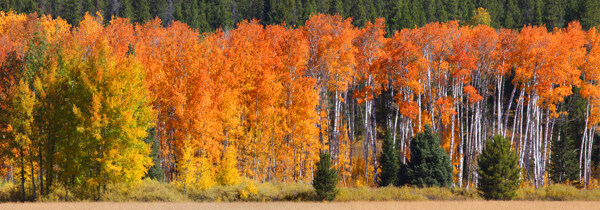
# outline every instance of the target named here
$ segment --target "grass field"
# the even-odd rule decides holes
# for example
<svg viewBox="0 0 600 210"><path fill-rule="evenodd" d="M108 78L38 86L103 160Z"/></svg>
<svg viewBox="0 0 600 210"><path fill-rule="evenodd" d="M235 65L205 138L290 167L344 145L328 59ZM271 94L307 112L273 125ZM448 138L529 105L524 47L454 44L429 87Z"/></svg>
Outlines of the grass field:
<svg viewBox="0 0 600 210"><path fill-rule="evenodd" d="M336 202L328 203L306 202L244 202L222 203L121 203L99 202L81 202L69 203L65 202L49 203L8 203L0 204L0 209L25 209L29 210L42 209L90 209L88 210L103 209L117 210L126 209L143 210L164 209L209 209L213 210L228 209L242 209L246 210L263 209L294 209L301 210L324 209L382 209L431 210L454 210L477 209L506 210L527 210L531 209L558 210L584 209L585 210L600 209L600 202L574 201L559 202L547 201L430 201L422 202Z"/></svg>

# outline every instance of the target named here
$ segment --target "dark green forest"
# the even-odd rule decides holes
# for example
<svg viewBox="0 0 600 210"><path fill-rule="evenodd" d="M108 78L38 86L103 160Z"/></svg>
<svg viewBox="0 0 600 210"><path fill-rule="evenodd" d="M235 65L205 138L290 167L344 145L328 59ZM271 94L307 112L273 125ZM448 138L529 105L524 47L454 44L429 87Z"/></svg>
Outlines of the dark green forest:
<svg viewBox="0 0 600 210"><path fill-rule="evenodd" d="M600 0L438 0L279 0L0 0L0 10L27 13L49 14L53 17L61 17L76 26L86 12L93 13L101 12L104 16L104 20L109 21L113 16L126 18L139 23L158 17L167 25L174 21L181 21L202 32L209 32L219 28L230 29L237 23L244 20L258 19L263 25L272 24L303 25L310 15L318 13L340 14L345 18L352 17L354 25L359 26L382 16L387 22L387 30L390 34L399 29L419 27L431 22L443 22L451 20L458 20L464 23L470 19L474 10L479 7L487 9L490 14L491 26L498 28L506 28L517 29L529 24L534 25L544 25L550 29L557 27L561 28L573 20L580 20L584 28L589 28L600 24Z"/></svg>

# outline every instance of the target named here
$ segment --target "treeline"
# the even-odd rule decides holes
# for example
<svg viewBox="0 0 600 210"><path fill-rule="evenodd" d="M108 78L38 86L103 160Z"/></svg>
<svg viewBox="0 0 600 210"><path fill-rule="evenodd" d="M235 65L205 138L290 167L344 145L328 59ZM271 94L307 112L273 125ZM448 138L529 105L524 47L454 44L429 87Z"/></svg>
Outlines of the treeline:
<svg viewBox="0 0 600 210"><path fill-rule="evenodd" d="M256 19L263 25L287 23L289 25L303 25L311 14L339 14L344 18L352 18L354 25L361 27L369 21L374 22L377 17L384 17L387 21L387 30L392 35L394 31L406 28L420 27L431 22L443 22L455 20L465 23L471 19L474 10L479 7L485 8L490 12L491 26L498 28L521 28L525 25L538 25L545 24L549 29L566 27L569 22L579 19L584 29L600 25L600 0L594 0L406 0L277 0L119 0L0 0L0 10L44 14L62 18L72 25L77 25L85 13L95 14L101 10L106 23L113 17L129 18L133 22L144 23L157 17L163 20L165 26L174 21L180 21L202 32L210 32L220 28L232 28L241 21Z"/></svg>
<svg viewBox="0 0 600 210"><path fill-rule="evenodd" d="M600 35L595 28L585 31L577 21L567 27L549 32L544 26L527 26L521 30L495 29L486 25L461 25L457 22L431 23L419 28L404 29L387 39L383 18L356 28L350 19L324 14L311 16L301 28L242 21L235 29L202 34L177 20L165 28L159 19L136 25L126 19L116 18L105 24L101 16L86 15L76 28L59 18L0 12L0 92L1 170L3 179L20 183L24 197L48 194L57 184L96 198L110 182L135 182L147 176L178 184L183 190L235 184L242 177L263 181L295 182L312 180L320 153L328 153L339 177L339 184L345 186L378 185L382 138L388 136L401 164L410 164L412 143L416 134L427 129L436 135L451 164L451 185L469 188L477 185L479 178L477 162L487 140L496 134L506 137L514 147L525 182L537 187L559 182L576 181L585 187L593 183L592 171L597 165L596 132L600 118ZM486 10L479 10L472 22L488 22Z"/></svg>

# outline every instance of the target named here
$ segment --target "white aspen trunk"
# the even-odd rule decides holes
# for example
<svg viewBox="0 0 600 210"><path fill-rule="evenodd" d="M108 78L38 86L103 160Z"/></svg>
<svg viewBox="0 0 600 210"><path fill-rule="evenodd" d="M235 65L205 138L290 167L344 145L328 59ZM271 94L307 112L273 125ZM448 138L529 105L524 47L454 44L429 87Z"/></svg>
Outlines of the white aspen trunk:
<svg viewBox="0 0 600 210"><path fill-rule="evenodd" d="M397 128L398 119L399 109L399 108L396 104L395 107L396 105L396 111L393 127L393 144L395 148L396 145Z"/></svg>
<svg viewBox="0 0 600 210"><path fill-rule="evenodd" d="M370 130L372 137L371 135L372 160L374 179L373 177L374 186L378 185L377 184L377 152L376 137L377 133L376 126L376 116L374 110L371 111L371 115L372 117L371 121L372 127ZM373 102L372 100L370 108L373 109ZM372 91L371 93L373 97L374 96Z"/></svg>
<svg viewBox="0 0 600 210"><path fill-rule="evenodd" d="M422 107L421 102L421 96L419 95L417 99L418 109L418 130L421 131L422 127L422 119L421 115L422 111L421 108L422 110L421 105Z"/></svg>
<svg viewBox="0 0 600 210"><path fill-rule="evenodd" d="M588 98L588 104L586 110L586 118L582 141L580 149L579 168L579 178L580 182L584 182L584 180L582 178L582 172L583 168L582 167L582 163L584 155L586 156L587 149L584 148L585 144L586 145L588 125L589 119L589 108L590 108L589 104L590 100ZM587 183L584 183L584 187L587 186Z"/></svg>
<svg viewBox="0 0 600 210"><path fill-rule="evenodd" d="M504 136L503 132L502 115L502 81L503 77L501 75L498 79L497 86L498 90L497 109L497 132L498 134L502 134Z"/></svg>
<svg viewBox="0 0 600 210"><path fill-rule="evenodd" d="M588 139L589 137L588 143L588 147L586 173L586 184L589 184L591 177L591 160L593 145L594 136L596 128L596 126L592 126L589 130Z"/></svg>
<svg viewBox="0 0 600 210"><path fill-rule="evenodd" d="M510 98L507 104L508 104L507 108L504 114L504 127L503 136L506 136L506 134L508 126L508 120L511 107L513 102L513 98L515 94L517 87L515 84L510 97ZM514 136L514 125L516 122L516 117L515 117L513 123L513 134ZM516 116L517 113L516 108L514 112L515 115ZM512 141L513 136L512 135L511 137L511 143Z"/></svg>
<svg viewBox="0 0 600 210"><path fill-rule="evenodd" d="M463 182L463 173L464 161L463 146L464 140L463 129L464 131L462 120L464 111L462 105L461 105L463 100L462 95L461 93L459 97L460 102L457 102L458 118L458 126L460 131L459 132L460 135L458 139L460 140L459 146L458 157L459 155L458 172L458 184L459 188L462 188Z"/></svg>

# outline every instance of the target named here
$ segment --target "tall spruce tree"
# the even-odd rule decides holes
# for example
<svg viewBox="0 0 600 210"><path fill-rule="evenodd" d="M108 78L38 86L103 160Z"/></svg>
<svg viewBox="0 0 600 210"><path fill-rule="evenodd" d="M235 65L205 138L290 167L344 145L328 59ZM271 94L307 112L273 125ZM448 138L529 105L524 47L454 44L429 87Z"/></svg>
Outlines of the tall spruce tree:
<svg viewBox="0 0 600 210"><path fill-rule="evenodd" d="M494 137L486 142L485 147L478 159L479 172L478 186L477 188L484 199L505 200L510 200L516 195L516 191L519 186L520 182L519 174L520 170L517 164L518 157L512 148L509 140L499 135L495 135Z"/></svg>
<svg viewBox="0 0 600 210"><path fill-rule="evenodd" d="M337 183L338 179L337 171L333 168L330 155L326 153L321 153L319 162L316 165L316 174L312 184L315 189L317 196L317 200L328 200L330 201L334 199L338 192L336 188Z"/></svg>
<svg viewBox="0 0 600 210"><path fill-rule="evenodd" d="M82 8L81 9L81 4L79 4L79 0L67 0L63 2L61 14L60 17L66 20L69 24L74 25L78 25L82 17L83 16L81 12Z"/></svg>
<svg viewBox="0 0 600 210"><path fill-rule="evenodd" d="M550 168L549 172L550 180L554 183L563 183L567 181L576 181L578 177L578 158L577 160L578 153L574 146L573 140L571 135L560 136L567 130L562 128L558 135L553 139L551 147Z"/></svg>
<svg viewBox="0 0 600 210"><path fill-rule="evenodd" d="M152 17L150 11L150 5L148 0L133 0L133 6L135 10L135 21L139 23L143 23L151 19L152 19Z"/></svg>
<svg viewBox="0 0 600 210"><path fill-rule="evenodd" d="M132 21L136 21L136 11L133 7L132 2L132 0L123 0L119 1L120 5L119 12L119 17L128 18Z"/></svg>
<svg viewBox="0 0 600 210"><path fill-rule="evenodd" d="M544 10L545 14L544 16L545 20L545 23L548 29L551 30L556 27L561 28L565 25L564 19L565 13L564 0L554 0L546 2L545 7L546 9Z"/></svg>
<svg viewBox="0 0 600 210"><path fill-rule="evenodd" d="M164 173L161 167L160 162L159 156L160 150L160 146L157 138L156 137L156 128L154 127L149 129L148 130L148 135L144 140L145 143L151 145L151 149L150 158L152 158L153 165L149 168L146 174L146 177L163 182L164 180Z"/></svg>
<svg viewBox="0 0 600 210"><path fill-rule="evenodd" d="M581 18L582 24L583 27L587 29L600 25L600 0L584 0L583 3L583 9Z"/></svg>
<svg viewBox="0 0 600 210"><path fill-rule="evenodd" d="M439 186L450 186L452 183L452 168L450 160L445 150L441 146L440 141L436 134L433 133L430 126L426 125L424 131L416 134L410 145L410 152L411 156L406 171L406 177L408 180L408 184L420 187Z"/></svg>
<svg viewBox="0 0 600 210"><path fill-rule="evenodd" d="M398 156L392 139L392 135L388 131L382 145L382 152L379 158L379 166L381 171L378 175L378 179L377 181L379 186L386 186L397 183L397 174L399 169L398 162Z"/></svg>
<svg viewBox="0 0 600 210"><path fill-rule="evenodd" d="M565 98L565 102L564 105L560 106L558 111L567 113L566 115L562 115L556 119L556 124L557 130L551 145L550 180L555 183L561 183L567 181L567 180L574 181L578 179L579 166L578 165L579 147L576 145L579 145L584 131L587 104L587 100L581 97L579 88L573 88L573 94Z"/></svg>
<svg viewBox="0 0 600 210"><path fill-rule="evenodd" d="M520 9L518 5L517 0L507 0L504 18L502 24L503 27L508 28L517 28L522 27L522 17Z"/></svg>

